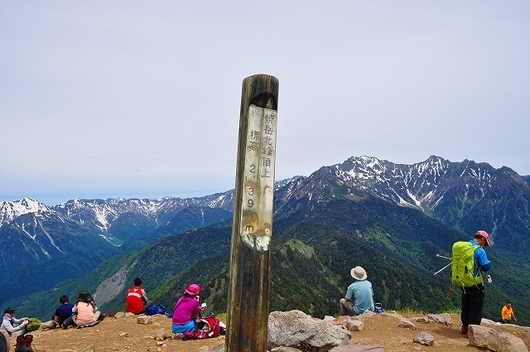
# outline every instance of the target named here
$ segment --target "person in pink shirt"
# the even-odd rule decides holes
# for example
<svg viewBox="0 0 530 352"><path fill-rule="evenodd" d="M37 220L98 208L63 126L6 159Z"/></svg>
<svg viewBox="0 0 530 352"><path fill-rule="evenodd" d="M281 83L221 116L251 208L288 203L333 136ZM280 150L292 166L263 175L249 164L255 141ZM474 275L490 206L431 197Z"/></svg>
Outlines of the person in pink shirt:
<svg viewBox="0 0 530 352"><path fill-rule="evenodd" d="M100 311L94 311L97 310L96 304L93 299L89 292L85 291L80 291L76 297L77 301L74 305L72 309L73 315L69 318L64 321L62 325L61 325L63 329L67 329L69 325L70 326L86 326L95 325L98 321L100 315Z"/></svg>
<svg viewBox="0 0 530 352"><path fill-rule="evenodd" d="M176 303L174 312L172 318L172 332L175 334L179 333L192 332L196 330L196 320L200 315L201 311L207 307L204 303L201 307L199 304L199 297L202 293L201 288L198 284L191 284L184 290L184 294L180 297Z"/></svg>

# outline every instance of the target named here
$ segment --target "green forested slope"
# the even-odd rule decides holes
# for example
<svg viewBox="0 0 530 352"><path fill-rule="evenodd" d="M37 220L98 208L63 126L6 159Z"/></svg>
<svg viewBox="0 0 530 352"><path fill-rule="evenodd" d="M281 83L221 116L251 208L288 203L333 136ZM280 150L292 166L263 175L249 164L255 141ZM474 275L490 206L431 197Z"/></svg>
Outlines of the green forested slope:
<svg viewBox="0 0 530 352"><path fill-rule="evenodd" d="M311 210L293 214L276 222L272 243L271 286L270 309L275 310L299 309L316 317L339 314L338 302L351 282L350 268L361 264L366 270L374 288L375 299L382 302L386 309L410 309L433 313L459 308L459 291L456 287L450 298L445 299L450 282L449 269L434 277L433 272L445 265L448 261L436 257L436 253L447 254L455 239L466 239L466 236L412 209L405 209L372 199L364 204L358 201L331 201L315 206ZM12 302L20 308L19 314L46 318L53 313L59 296L64 293L73 297L78 290L87 289L94 292L99 283L124 266L128 268L125 287L111 301L100 304L102 311L123 310L125 291L136 277L142 277L150 299L163 304L171 310L186 285L194 281L204 287L203 299L208 303L209 311L226 312L227 287L231 226L222 226L201 229L165 238L135 253L114 258L83 278L65 283L36 297L21 297L28 303ZM493 265L492 274L495 282L487 287L485 317L498 321L500 309L507 299L512 300L517 311L529 311L528 273L511 266L510 258L504 258L492 247L487 250ZM529 325L530 321L522 314L518 314L520 322Z"/></svg>

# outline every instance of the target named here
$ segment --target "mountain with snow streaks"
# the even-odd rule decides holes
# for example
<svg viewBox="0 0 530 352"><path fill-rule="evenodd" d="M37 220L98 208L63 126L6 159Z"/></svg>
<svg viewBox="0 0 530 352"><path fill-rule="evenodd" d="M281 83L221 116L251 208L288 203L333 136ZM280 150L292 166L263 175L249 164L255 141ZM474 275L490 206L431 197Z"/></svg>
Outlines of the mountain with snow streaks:
<svg viewBox="0 0 530 352"><path fill-rule="evenodd" d="M477 163L473 161L452 162L436 156L412 165L398 164L368 156L350 157L342 163L322 167L308 176L298 176L276 182L274 212L275 230L309 218L315 209L324 209L326 204L343 204L350 209L335 209L339 217L333 221L343 221L340 217L359 218L358 222L371 221L355 210L355 203L372 204L371 212L385 211L380 202L422 213L467 238L479 229L487 230L495 244L495 251L510 258L515 264L528 267L528 247L526 239L530 236L530 186L525 179L507 167L497 169L486 163ZM14 282L37 263L44 273L62 260L67 260L68 265L53 277L39 283L39 289L50 287L63 280L85 274L102 261L117 254L131 252L162 238L192 230L227 222L231 219L234 205L234 192L233 190L202 197L184 199L169 197L158 199L75 199L50 207L31 199L0 203L0 245L3 249L0 264L0 282ZM8 293L0 292L3 297L18 293L30 293L37 288L26 279ZM415 229L413 223L401 224L397 218L392 226L399 232L406 228ZM86 256L94 259L86 266ZM363 232L353 227L359 236ZM386 230L390 235L392 228Z"/></svg>
<svg viewBox="0 0 530 352"><path fill-rule="evenodd" d="M180 213L184 211L187 215L186 223L177 228L179 233L195 228L209 225L231 218L231 212L227 210L233 207L233 192L226 192L199 198L184 199L169 197L154 200L144 199L75 199L50 207L28 197L18 201L0 203L0 245L2 249L2 261L0 261L0 282L7 280L25 267L33 267L38 263L42 265L69 255L77 259L69 258L69 263L79 268L68 273L66 269L44 284L52 285L74 275L86 273L102 261L114 255L131 251L144 246L157 239L174 233L161 230L171 231L171 224L177 219L182 219ZM93 258L91 265L85 265L87 256ZM203 210L188 213L190 207Z"/></svg>
<svg viewBox="0 0 530 352"><path fill-rule="evenodd" d="M530 235L530 186L522 177L507 167L497 169L486 163L477 163L473 161L452 162L433 155L423 162L410 165L397 164L372 157L362 156L350 158L339 164L322 167L309 176L291 181L276 193L275 207L276 219L288 216L306 204L316 204L334 199L363 199L374 197L404 207L418 210L429 216L466 234L472 234L479 229L487 230L498 249L522 262L527 262L528 246L522 245Z"/></svg>

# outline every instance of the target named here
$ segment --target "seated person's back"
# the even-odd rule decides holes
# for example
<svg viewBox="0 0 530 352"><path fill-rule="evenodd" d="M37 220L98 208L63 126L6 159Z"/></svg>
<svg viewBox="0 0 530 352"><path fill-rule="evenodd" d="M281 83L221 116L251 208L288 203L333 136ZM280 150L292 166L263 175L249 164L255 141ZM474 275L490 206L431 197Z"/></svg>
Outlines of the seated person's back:
<svg viewBox="0 0 530 352"><path fill-rule="evenodd" d="M141 278L136 278L134 281L134 286L130 288L127 292L126 301L126 312L135 314L139 314L144 312L147 304L148 303L146 294L143 288L143 284Z"/></svg>
<svg viewBox="0 0 530 352"><path fill-rule="evenodd" d="M61 304L57 307L54 316L54 321L55 321L60 325L68 318L72 315L72 311L73 305L69 304L69 300L67 295L62 295L59 300Z"/></svg>

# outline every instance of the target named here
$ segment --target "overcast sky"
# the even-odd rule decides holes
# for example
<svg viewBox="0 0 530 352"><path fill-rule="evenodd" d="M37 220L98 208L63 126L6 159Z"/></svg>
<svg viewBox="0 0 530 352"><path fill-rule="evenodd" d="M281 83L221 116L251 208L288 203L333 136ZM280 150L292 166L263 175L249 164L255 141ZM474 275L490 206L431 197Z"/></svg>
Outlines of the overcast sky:
<svg viewBox="0 0 530 352"><path fill-rule="evenodd" d="M165 196L188 198L234 189L242 80L257 73L270 74L279 79L276 180L310 174L322 166L341 163L351 156L367 155L401 164L414 164L434 154L454 162L466 159L489 163L497 168L507 165L522 175L530 175L530 1L284 1L16 1L0 0L0 201L31 197L51 206L75 198L159 198Z"/></svg>

